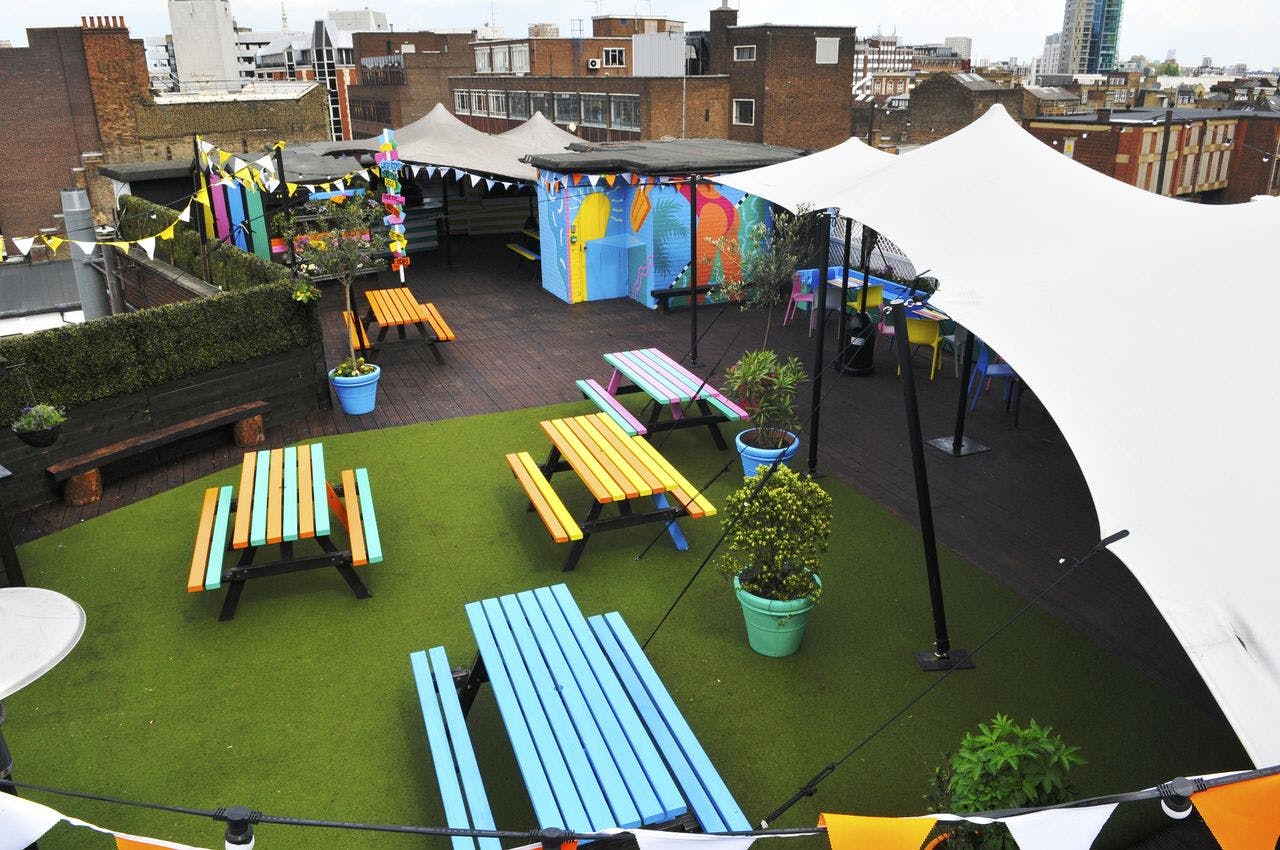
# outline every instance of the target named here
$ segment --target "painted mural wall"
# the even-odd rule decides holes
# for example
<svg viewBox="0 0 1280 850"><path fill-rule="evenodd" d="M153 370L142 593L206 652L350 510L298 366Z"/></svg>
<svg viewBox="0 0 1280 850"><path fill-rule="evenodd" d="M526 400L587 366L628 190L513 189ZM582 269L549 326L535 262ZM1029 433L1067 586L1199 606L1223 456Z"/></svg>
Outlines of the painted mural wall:
<svg viewBox="0 0 1280 850"><path fill-rule="evenodd" d="M690 193L687 181L631 175L589 175L541 172L537 185L543 288L569 303L627 296L652 308L658 304L649 292L666 288L689 289L690 264ZM697 214L698 286L722 281L726 272L721 252L712 241L735 233L740 240L757 223L771 224L767 205L762 199L713 183L698 183ZM684 298L672 298L671 305L686 303ZM717 298L703 295L699 303Z"/></svg>

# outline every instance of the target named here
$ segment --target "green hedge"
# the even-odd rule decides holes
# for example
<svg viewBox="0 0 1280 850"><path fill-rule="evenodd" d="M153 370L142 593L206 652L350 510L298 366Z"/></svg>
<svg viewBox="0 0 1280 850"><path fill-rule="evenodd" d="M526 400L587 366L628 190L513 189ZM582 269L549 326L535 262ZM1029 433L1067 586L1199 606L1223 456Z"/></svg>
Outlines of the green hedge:
<svg viewBox="0 0 1280 850"><path fill-rule="evenodd" d="M55 403L71 407L99 399L138 392L150 387L322 340L318 304L301 304L292 299L292 282L277 282L238 292L231 292L0 340L0 354L11 364L25 361L27 367L15 370L0 387L0 423L11 421L24 406L34 401Z"/></svg>
<svg viewBox="0 0 1280 850"><path fill-rule="evenodd" d="M173 241L157 240L156 256L198 277L204 277L199 236L193 224L179 221L176 210L127 194L121 198L119 231L122 239L131 241L157 234L170 224L176 222ZM274 281L292 278L289 269L218 240L210 240L209 257L212 283L229 292L239 291Z"/></svg>

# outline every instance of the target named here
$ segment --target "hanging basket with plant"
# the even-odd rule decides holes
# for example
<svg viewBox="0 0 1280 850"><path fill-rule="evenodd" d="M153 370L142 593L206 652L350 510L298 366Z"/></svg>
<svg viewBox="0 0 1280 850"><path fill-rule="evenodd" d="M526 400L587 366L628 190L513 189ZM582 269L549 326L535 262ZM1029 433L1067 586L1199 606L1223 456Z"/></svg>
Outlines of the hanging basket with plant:
<svg viewBox="0 0 1280 850"><path fill-rule="evenodd" d="M12 423L11 428L22 441L34 447L46 447L52 445L59 438L61 426L67 419L64 408L48 403L36 403L26 407Z"/></svg>

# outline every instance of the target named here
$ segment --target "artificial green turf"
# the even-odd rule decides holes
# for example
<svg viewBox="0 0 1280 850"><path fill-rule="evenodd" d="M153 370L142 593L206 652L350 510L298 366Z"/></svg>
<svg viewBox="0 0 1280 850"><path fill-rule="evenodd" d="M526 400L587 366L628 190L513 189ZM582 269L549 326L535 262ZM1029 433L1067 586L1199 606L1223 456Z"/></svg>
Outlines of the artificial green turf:
<svg viewBox="0 0 1280 850"><path fill-rule="evenodd" d="M692 549L678 554L665 535L639 560L657 525L595 536L575 573L559 572L566 549L553 544L516 485L501 455L525 448L539 459L549 446L538 420L589 408L579 403L324 438L329 477L352 465L369 468L386 560L362 570L374 598L356 601L334 570L319 570L248 583L235 621L217 622L221 593L187 594L185 582L203 488L236 481L237 470L224 471L33 542L20 550L30 584L58 589L84 605L89 621L80 645L55 670L7 701L11 718L5 729L22 781L205 809L241 804L274 814L323 819L444 825L407 657L411 651L443 643L455 665L468 664L476 650L462 608L471 600L567 580L585 614L619 609L642 642L659 621L720 533L719 518L683 522ZM799 654L782 660L751 653L732 592L708 567L647 647L649 656L748 816L755 822L937 678L918 670L910 653L929 646L932 630L919 538L909 525L832 478L823 479L836 509L823 597ZM820 810L877 815L920 814L932 765L969 729L998 712L1051 724L1089 760L1073 774L1087 795L1130 790L1182 775L1250 766L1232 733L1034 608L978 656L978 669L954 675L846 762L775 826L811 826ZM959 557L941 552L950 630L956 646L974 646L1024 603ZM499 827L530 829L533 817L487 688L468 719ZM68 814L118 829L210 847L222 841L217 824L189 817L35 794ZM259 847L446 847L442 840L260 825ZM728 460L700 429L656 436L655 441L688 479L701 485ZM1151 809L1124 813L1104 837L1115 847L1150 826ZM102 837L62 826L41 847L103 847ZM576 514L589 498L567 473L555 486ZM733 468L707 491L717 505L742 478ZM787 844L795 850L821 845L808 839Z"/></svg>

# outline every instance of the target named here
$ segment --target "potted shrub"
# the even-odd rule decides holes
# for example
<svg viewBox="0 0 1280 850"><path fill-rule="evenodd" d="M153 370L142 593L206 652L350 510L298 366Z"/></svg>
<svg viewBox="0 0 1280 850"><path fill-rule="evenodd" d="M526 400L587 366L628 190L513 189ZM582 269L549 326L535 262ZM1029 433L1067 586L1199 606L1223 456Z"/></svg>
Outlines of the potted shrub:
<svg viewBox="0 0 1280 850"><path fill-rule="evenodd" d="M961 814L1055 805L1073 800L1078 796L1068 777L1071 766L1083 763L1076 747L1068 745L1048 726L1041 726L1032 719L1027 727L1018 726L1007 715L997 714L990 723L980 723L976 733L966 733L959 748L934 769L931 793L927 797L930 811ZM936 844L940 850L1016 850L1017 846L1003 824L978 825L966 822L945 824L945 833Z"/></svg>
<svg viewBox="0 0 1280 850"><path fill-rule="evenodd" d="M305 302L319 296L313 281L335 278L342 284L345 310L356 316L351 287L356 277L385 268L386 264L379 256L387 250L388 238L380 227L385 208L367 195L337 196L331 200L311 201L304 205L302 215L286 217L280 222L284 238L295 246L297 268L310 285L300 284L295 288L294 299ZM348 357L328 374L344 413L353 415L368 413L374 409L380 368L358 356L348 333ZM309 230L301 233L297 226L299 221L307 222Z"/></svg>
<svg viewBox="0 0 1280 850"><path fill-rule="evenodd" d="M799 358L793 356L783 362L773 350L746 351L738 361L727 369L724 384L725 392L750 413L751 428L738 433L735 439L746 477L753 476L760 465L771 465L780 456L783 464L797 453L800 441L795 432L800 428L795 405L797 385L808 377Z"/></svg>
<svg viewBox="0 0 1280 850"><path fill-rule="evenodd" d="M819 555L827 550L831 529L832 505L830 496L812 478L800 476L785 467L778 467L771 476L763 467L726 501L724 512L725 548L716 565L723 576L731 578L742 609L751 648L764 656L783 657L798 651L811 611L822 593Z"/></svg>
<svg viewBox="0 0 1280 850"><path fill-rule="evenodd" d="M59 437L62 423L66 421L65 411L62 407L46 403L36 403L24 408L11 425L12 429L23 442L35 447L46 447L52 445Z"/></svg>

